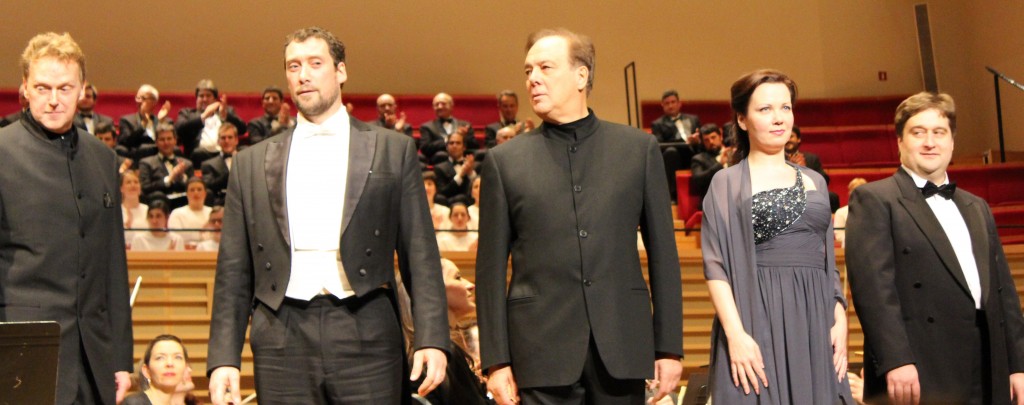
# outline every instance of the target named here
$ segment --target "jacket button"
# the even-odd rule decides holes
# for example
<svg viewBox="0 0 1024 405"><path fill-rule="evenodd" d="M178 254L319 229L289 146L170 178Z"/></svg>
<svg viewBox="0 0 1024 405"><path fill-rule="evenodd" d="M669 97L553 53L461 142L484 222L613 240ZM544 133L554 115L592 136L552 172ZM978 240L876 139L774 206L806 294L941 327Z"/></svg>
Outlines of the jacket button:
<svg viewBox="0 0 1024 405"><path fill-rule="evenodd" d="M934 323L935 319L933 317L929 316L928 318L927 316L927 322L930 323Z"/></svg>
<svg viewBox="0 0 1024 405"><path fill-rule="evenodd" d="M583 283L584 283L584 285L588 287L592 285L592 281L588 279L585 279Z"/></svg>
<svg viewBox="0 0 1024 405"><path fill-rule="evenodd" d="M582 191L582 186L578 185L575 185L573 188L574 191L578 193Z"/></svg>
<svg viewBox="0 0 1024 405"><path fill-rule="evenodd" d="M374 232L374 236L380 236L380 231L379 229L375 229Z"/></svg>
<svg viewBox="0 0 1024 405"><path fill-rule="evenodd" d="M86 236L84 231L80 231L80 236L81 238L85 238L85 236Z"/></svg>
<svg viewBox="0 0 1024 405"><path fill-rule="evenodd" d="M271 290L274 291L276 291L276 283L273 283L271 286Z"/></svg>
<svg viewBox="0 0 1024 405"><path fill-rule="evenodd" d="M359 274L361 277L365 277L367 274L367 273L366 269L361 269L359 270Z"/></svg>
<svg viewBox="0 0 1024 405"><path fill-rule="evenodd" d="M79 192L77 195L77 199L81 200L82 198L83 200L83 196L84 196L82 192Z"/></svg>
<svg viewBox="0 0 1024 405"><path fill-rule="evenodd" d="M264 250L264 246L261 244L257 244L257 249L258 251L262 251Z"/></svg>
<svg viewBox="0 0 1024 405"><path fill-rule="evenodd" d="M365 252L366 256L371 256L372 254L372 249L367 248Z"/></svg>
<svg viewBox="0 0 1024 405"><path fill-rule="evenodd" d="M582 238L587 238L588 236L588 232L584 230L580 230L579 232L579 236Z"/></svg>
<svg viewBox="0 0 1024 405"><path fill-rule="evenodd" d="M922 284L921 282L914 282L913 285L914 288L921 288Z"/></svg>
<svg viewBox="0 0 1024 405"><path fill-rule="evenodd" d="M265 265L265 269L269 271L270 270L272 269L272 264L269 262L268 261Z"/></svg>
<svg viewBox="0 0 1024 405"><path fill-rule="evenodd" d="M83 280L84 279L87 277L87 274L83 272L83 274L82 272L80 276Z"/></svg>
<svg viewBox="0 0 1024 405"><path fill-rule="evenodd" d="M905 247L901 253L908 254L912 251L911 250L909 247Z"/></svg>
<svg viewBox="0 0 1024 405"><path fill-rule="evenodd" d="M574 145L575 146L571 146L569 149L571 153L576 153L578 151L578 147Z"/></svg>

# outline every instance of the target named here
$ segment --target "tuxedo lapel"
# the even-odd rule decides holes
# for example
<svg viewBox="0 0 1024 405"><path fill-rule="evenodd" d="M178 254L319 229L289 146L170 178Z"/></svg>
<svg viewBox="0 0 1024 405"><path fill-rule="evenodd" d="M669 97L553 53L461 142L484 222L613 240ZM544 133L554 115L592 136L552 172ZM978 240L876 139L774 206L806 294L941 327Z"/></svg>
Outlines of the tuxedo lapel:
<svg viewBox="0 0 1024 405"><path fill-rule="evenodd" d="M972 250L978 270L980 281L982 294L981 298L982 306L987 301L990 282L990 273L988 253L989 251L989 241L984 214L980 207L973 201L960 192L954 194L953 200L960 212L967 226L972 246Z"/></svg>
<svg viewBox="0 0 1024 405"><path fill-rule="evenodd" d="M950 274L957 282L966 294L971 295L970 290L951 244L946 235L944 230L922 194L915 184L912 178L901 168L894 177L901 192L900 203L908 213L928 240Z"/></svg>
<svg viewBox="0 0 1024 405"><path fill-rule="evenodd" d="M354 126L350 126L350 139L345 197L341 233L343 235L362 196L371 168L375 151L377 132L371 129L363 131Z"/></svg>
<svg viewBox="0 0 1024 405"><path fill-rule="evenodd" d="M266 176L268 194L272 215L278 223L278 227L286 243L290 246L290 234L288 223L285 193L285 183L288 157L292 135L292 131L288 130L284 135L268 141L264 162L264 169Z"/></svg>

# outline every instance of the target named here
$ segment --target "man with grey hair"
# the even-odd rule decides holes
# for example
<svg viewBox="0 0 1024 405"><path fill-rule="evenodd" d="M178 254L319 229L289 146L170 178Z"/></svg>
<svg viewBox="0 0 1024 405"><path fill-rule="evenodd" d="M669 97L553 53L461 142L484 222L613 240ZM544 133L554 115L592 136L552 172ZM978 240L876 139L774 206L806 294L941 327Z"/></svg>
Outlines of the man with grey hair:
<svg viewBox="0 0 1024 405"><path fill-rule="evenodd" d="M171 108L171 104L169 100L157 109L159 99L159 92L153 85L143 83L137 91L135 98L137 106L137 112L120 117L119 127L118 144L124 147L127 151L127 155L135 162L140 162L143 158L157 154L155 143L157 136L157 129L160 123L170 121L167 117Z"/></svg>
<svg viewBox="0 0 1024 405"><path fill-rule="evenodd" d="M488 373L488 388L499 404L514 404L519 396L527 404L579 404L644 403L644 378L656 381L655 402L675 390L682 371L682 311L680 273L672 216L658 144L653 137L635 128L599 120L586 104L593 81L595 50L588 37L562 29L535 32L528 40L525 69L531 105L544 124L530 133L490 151L483 162L477 271L478 312L482 368ZM647 250L649 285L645 282L636 245L638 227ZM509 255L513 272L508 280Z"/></svg>
<svg viewBox="0 0 1024 405"><path fill-rule="evenodd" d="M375 125L383 128L393 130L411 136L413 135L413 127L407 123L405 112L398 111L398 103L392 95L386 93L380 95L376 101L378 117L375 121L370 122L371 125Z"/></svg>
<svg viewBox="0 0 1024 405"><path fill-rule="evenodd" d="M474 130L471 123L454 117L452 113L455 105L453 98L449 94L441 92L435 95L432 101L432 105L436 116L434 120L424 122L420 127L420 150L432 164L447 159L446 146L448 137L458 131L464 131L466 151L475 151L478 147L474 134Z"/></svg>
<svg viewBox="0 0 1024 405"><path fill-rule="evenodd" d="M77 102L82 95L86 69L84 53L70 35L49 32L32 37L21 57L24 94L30 105L18 122L0 130L0 256L0 322L56 321L60 326L56 397L32 398L31 403L119 404L131 384L129 375L133 367L133 344L124 237L116 160L113 151L93 136L73 125ZM4 370L14 375L24 370ZM14 378L4 383L18 385Z"/></svg>

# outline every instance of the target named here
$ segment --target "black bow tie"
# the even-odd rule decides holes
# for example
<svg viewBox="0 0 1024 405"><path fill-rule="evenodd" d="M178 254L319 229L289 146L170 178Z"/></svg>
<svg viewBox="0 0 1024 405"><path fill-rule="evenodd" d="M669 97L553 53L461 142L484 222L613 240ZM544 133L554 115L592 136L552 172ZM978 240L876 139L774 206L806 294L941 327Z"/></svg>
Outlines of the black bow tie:
<svg viewBox="0 0 1024 405"><path fill-rule="evenodd" d="M83 118L93 118L93 114L91 113L80 113Z"/></svg>
<svg viewBox="0 0 1024 405"><path fill-rule="evenodd" d="M164 157L164 158L160 159L165 163L175 164L176 163L176 159L173 157L168 158Z"/></svg>
<svg viewBox="0 0 1024 405"><path fill-rule="evenodd" d="M936 186L933 182L927 182L925 186L921 188L921 190L925 198L929 198L937 194L941 195L943 197L948 200L952 198L954 193L956 189L956 184L953 182L940 186Z"/></svg>
<svg viewBox="0 0 1024 405"><path fill-rule="evenodd" d="M442 118L439 120L443 123L453 123L453 118Z"/></svg>

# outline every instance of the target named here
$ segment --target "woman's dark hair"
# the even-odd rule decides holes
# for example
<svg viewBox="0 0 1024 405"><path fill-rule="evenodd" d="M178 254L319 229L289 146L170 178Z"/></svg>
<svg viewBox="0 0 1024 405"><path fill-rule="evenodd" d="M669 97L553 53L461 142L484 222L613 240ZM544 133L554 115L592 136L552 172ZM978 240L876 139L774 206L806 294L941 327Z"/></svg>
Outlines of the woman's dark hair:
<svg viewBox="0 0 1024 405"><path fill-rule="evenodd" d="M733 111L733 121L736 134L736 148L732 156L732 164L736 164L747 157L750 151L750 144L749 133L738 125L738 116L747 114L751 96L760 85L768 83L781 83L787 86L790 92L792 105L795 105L797 97L797 88L796 83L783 73L775 70L767 69L762 69L747 74L739 78L731 87L731 107Z"/></svg>
<svg viewBox="0 0 1024 405"><path fill-rule="evenodd" d="M183 352L186 363L188 362L188 355L187 350L183 344L180 338L174 335L164 334L166 335L160 335L154 338L148 345L143 357L142 363L148 366L151 359L152 351L155 345L156 344L163 341L172 341L178 343L182 348L182 352Z"/></svg>

